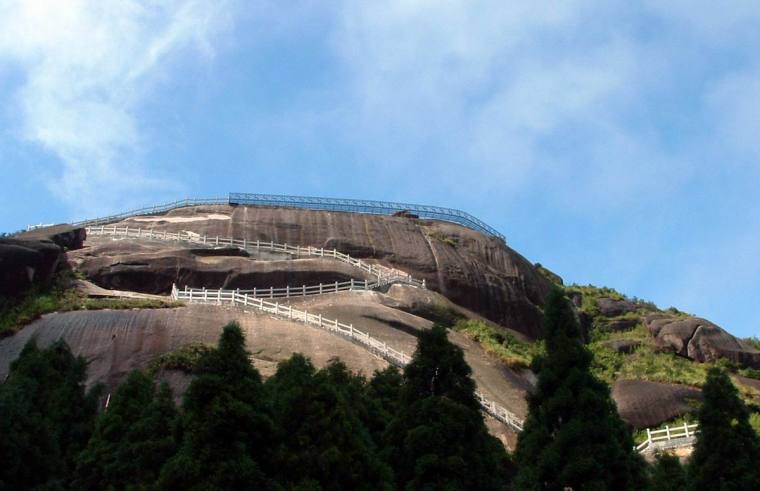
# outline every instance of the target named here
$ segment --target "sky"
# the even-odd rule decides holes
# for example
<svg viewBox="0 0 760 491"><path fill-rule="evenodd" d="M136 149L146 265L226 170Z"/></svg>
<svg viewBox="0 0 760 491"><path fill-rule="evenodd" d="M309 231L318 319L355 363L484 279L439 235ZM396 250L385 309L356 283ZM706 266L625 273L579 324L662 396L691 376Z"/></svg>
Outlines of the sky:
<svg viewBox="0 0 760 491"><path fill-rule="evenodd" d="M760 296L760 87L760 4L755 0L532 1L486 0L354 1L163 0L0 0L0 231L11 232L32 224L82 219L183 198L225 196L229 191L373 199L438 205L466 210L503 232L512 248L561 275L566 282L614 287L624 293L705 317L739 336L760 336L757 301Z"/></svg>

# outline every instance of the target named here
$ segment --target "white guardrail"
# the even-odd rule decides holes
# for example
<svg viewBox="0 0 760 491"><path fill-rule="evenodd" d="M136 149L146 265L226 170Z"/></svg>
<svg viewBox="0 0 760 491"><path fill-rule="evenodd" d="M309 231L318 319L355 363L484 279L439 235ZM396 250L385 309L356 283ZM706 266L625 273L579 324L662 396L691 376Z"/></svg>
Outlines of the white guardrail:
<svg viewBox="0 0 760 491"><path fill-rule="evenodd" d="M689 447L693 445L700 426L696 423L689 424L685 422L683 425L675 426L667 426L659 430L652 430L647 427L647 439L634 447L637 452L643 453L652 450L666 450L670 448Z"/></svg>
<svg viewBox="0 0 760 491"><path fill-rule="evenodd" d="M109 236L142 239L162 240L214 246L226 246L236 247L250 252L263 250L284 253L296 256L310 256L337 260L359 268L366 272L376 276L378 283L387 284L391 282L408 284L426 289L426 280L418 280L403 271L374 264L370 264L333 249L318 248L310 246L295 246L268 241L240 239L236 239L229 237L209 236L187 231L179 232L171 232L129 227L103 226L86 227L87 236Z"/></svg>
<svg viewBox="0 0 760 491"><path fill-rule="evenodd" d="M173 300L182 300L194 303L228 304L254 308L258 310L310 325L347 338L357 343L369 351L385 359L396 366L403 367L411 361L411 357L407 354L389 347L385 342L376 339L349 324L342 323L337 320L325 318L320 314L314 314L274 302L264 300L245 293L239 293L235 290L179 289L173 284L171 296ZM482 393L477 392L478 399L484 410L500 421L521 432L523 422L508 410L488 399Z"/></svg>

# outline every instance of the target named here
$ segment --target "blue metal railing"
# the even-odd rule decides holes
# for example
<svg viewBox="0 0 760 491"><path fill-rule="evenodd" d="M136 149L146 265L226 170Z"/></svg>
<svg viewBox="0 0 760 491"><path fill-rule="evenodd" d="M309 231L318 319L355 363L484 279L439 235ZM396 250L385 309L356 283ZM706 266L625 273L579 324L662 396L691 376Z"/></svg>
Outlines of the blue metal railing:
<svg viewBox="0 0 760 491"><path fill-rule="evenodd" d="M442 220L458 224L504 241L505 237L492 227L468 213L455 209L424 205L404 203L367 200L327 198L279 195L242 193L229 193L227 198L186 199L132 210L123 213L72 223L76 226L89 226L110 223L134 216L159 214L181 207L215 204L250 205L296 208L385 215L405 211L426 219Z"/></svg>
<svg viewBox="0 0 760 491"><path fill-rule="evenodd" d="M424 205L406 203L365 200L276 195L243 193L229 193L229 204L236 204L300 208L385 215L403 211L407 211L422 218L441 220L455 223L500 239L504 241L505 237L492 227L468 213L455 209Z"/></svg>

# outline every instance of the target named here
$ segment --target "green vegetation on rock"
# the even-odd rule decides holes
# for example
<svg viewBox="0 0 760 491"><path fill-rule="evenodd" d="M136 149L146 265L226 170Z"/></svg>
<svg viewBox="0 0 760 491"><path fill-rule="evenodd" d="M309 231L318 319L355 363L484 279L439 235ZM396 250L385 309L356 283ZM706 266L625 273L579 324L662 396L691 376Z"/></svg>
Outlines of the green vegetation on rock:
<svg viewBox="0 0 760 491"><path fill-rule="evenodd" d="M149 369L150 374L154 374L161 370L178 370L187 373L193 373L201 359L210 352L213 348L203 343L198 342L185 345L171 352L164 353L151 362Z"/></svg>
<svg viewBox="0 0 760 491"><path fill-rule="evenodd" d="M71 286L76 274L70 271L64 271L59 273L51 288L36 288L30 291L18 300L0 299L0 337L11 335L43 315L48 313L78 310L129 309L141 309L172 308L182 304L167 300L148 298L89 298Z"/></svg>
<svg viewBox="0 0 760 491"><path fill-rule="evenodd" d="M530 367L534 358L543 352L543 343L539 341L533 342L522 341L512 334L499 329L479 320L461 320L454 324L453 329L466 335L477 342L487 351L511 367Z"/></svg>

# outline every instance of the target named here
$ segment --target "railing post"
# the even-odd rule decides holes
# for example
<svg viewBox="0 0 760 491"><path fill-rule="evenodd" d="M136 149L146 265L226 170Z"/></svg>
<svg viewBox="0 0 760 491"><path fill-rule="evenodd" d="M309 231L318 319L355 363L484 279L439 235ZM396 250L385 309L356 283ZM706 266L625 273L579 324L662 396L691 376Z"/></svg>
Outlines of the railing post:
<svg viewBox="0 0 760 491"><path fill-rule="evenodd" d="M206 288L207 287L203 287L204 298L204 302L207 302L208 300L208 292Z"/></svg>
<svg viewBox="0 0 760 491"><path fill-rule="evenodd" d="M652 439L651 432L650 428L647 428L647 439L648 447L652 445Z"/></svg>
<svg viewBox="0 0 760 491"><path fill-rule="evenodd" d="M323 326L322 319L322 314L318 314L318 326L321 327Z"/></svg>
<svg viewBox="0 0 760 491"><path fill-rule="evenodd" d="M302 285L302 296L306 296L306 285L304 285L306 284Z"/></svg>
<svg viewBox="0 0 760 491"><path fill-rule="evenodd" d="M422 288L425 289L426 289L426 281L423 277L422 282Z"/></svg>
<svg viewBox="0 0 760 491"><path fill-rule="evenodd" d="M217 234L216 239L216 245L219 245L219 237Z"/></svg>
<svg viewBox="0 0 760 491"><path fill-rule="evenodd" d="M354 280L355 279L351 278L350 283L350 290L353 291L354 289Z"/></svg>
<svg viewBox="0 0 760 491"><path fill-rule="evenodd" d="M257 298L257 288L255 287L254 286L253 293L254 298Z"/></svg>
<svg viewBox="0 0 760 491"><path fill-rule="evenodd" d="M246 238L243 238L243 250L246 250L247 248L247 242Z"/></svg>
<svg viewBox="0 0 760 491"><path fill-rule="evenodd" d="M256 246L257 252L260 248L260 241L258 240L256 240Z"/></svg>
<svg viewBox="0 0 760 491"><path fill-rule="evenodd" d="M684 429L686 438L688 438L689 437L688 422L684 422Z"/></svg>
<svg viewBox="0 0 760 491"><path fill-rule="evenodd" d="M270 286L270 299L274 298L273 295L273 286Z"/></svg>
<svg viewBox="0 0 760 491"><path fill-rule="evenodd" d="M203 244L206 244L207 242L207 235L204 234L203 237Z"/></svg>
<svg viewBox="0 0 760 491"><path fill-rule="evenodd" d="M671 439L671 437L669 425L666 425L666 437L669 442Z"/></svg>
<svg viewBox="0 0 760 491"><path fill-rule="evenodd" d="M364 290L367 290L368 281L365 278L364 283Z"/></svg>
<svg viewBox="0 0 760 491"><path fill-rule="evenodd" d="M338 281L335 281L335 292L337 293L339 290L339 285Z"/></svg>
<svg viewBox="0 0 760 491"><path fill-rule="evenodd" d="M290 290L289 285L286 285L286 298L289 298L290 296Z"/></svg>
<svg viewBox="0 0 760 491"><path fill-rule="evenodd" d="M319 285L319 294L322 294L323 292L323 285L321 282Z"/></svg>

